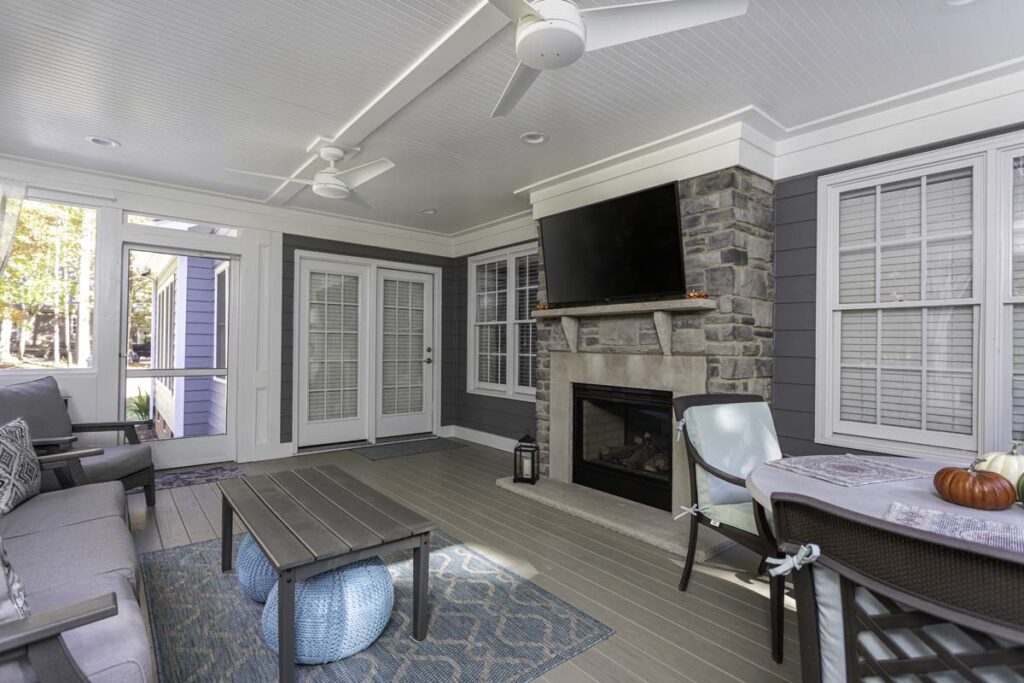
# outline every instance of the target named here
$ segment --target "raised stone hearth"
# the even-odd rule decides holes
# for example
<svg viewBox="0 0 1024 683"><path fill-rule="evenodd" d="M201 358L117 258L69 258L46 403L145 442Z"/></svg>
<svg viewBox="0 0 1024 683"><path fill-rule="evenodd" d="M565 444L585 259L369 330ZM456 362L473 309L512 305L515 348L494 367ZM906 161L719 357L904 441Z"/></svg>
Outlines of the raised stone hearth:
<svg viewBox="0 0 1024 683"><path fill-rule="evenodd" d="M652 302L538 311L537 431L542 473L560 482L573 482L573 383L668 391L675 396L706 393L749 393L771 398L773 315L773 249L772 182L742 168L736 167L679 182L682 239L688 289L706 291L710 298L700 304L686 305L684 299L667 304ZM683 444L672 441L672 508L689 505L689 485ZM547 301L542 274L538 300Z"/></svg>

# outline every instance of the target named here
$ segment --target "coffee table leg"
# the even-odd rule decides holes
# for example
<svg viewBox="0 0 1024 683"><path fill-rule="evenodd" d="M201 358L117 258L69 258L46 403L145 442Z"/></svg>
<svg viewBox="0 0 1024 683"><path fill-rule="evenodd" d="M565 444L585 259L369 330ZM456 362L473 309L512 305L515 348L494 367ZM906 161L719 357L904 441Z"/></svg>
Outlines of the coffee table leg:
<svg viewBox="0 0 1024 683"><path fill-rule="evenodd" d="M222 495L222 571L229 571L232 567L233 539L233 510L226 497Z"/></svg>
<svg viewBox="0 0 1024 683"><path fill-rule="evenodd" d="M413 614L414 640L423 641L427 637L428 623L429 568L430 540L428 535L421 545L413 550L414 597Z"/></svg>
<svg viewBox="0 0 1024 683"><path fill-rule="evenodd" d="M278 588L279 605L279 679L281 683L291 683L295 676L295 585L291 571L284 571L279 576Z"/></svg>

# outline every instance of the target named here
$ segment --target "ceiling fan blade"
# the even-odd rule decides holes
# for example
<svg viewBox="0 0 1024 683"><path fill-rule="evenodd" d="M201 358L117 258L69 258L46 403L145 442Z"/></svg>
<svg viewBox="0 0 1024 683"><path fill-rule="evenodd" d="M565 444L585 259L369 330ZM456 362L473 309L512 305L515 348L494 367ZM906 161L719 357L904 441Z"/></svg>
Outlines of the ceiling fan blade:
<svg viewBox="0 0 1024 683"><path fill-rule="evenodd" d="M237 173L272 179L291 182L306 185L312 185L313 181L270 174L261 173L237 169L228 168L227 171Z"/></svg>
<svg viewBox="0 0 1024 683"><path fill-rule="evenodd" d="M503 116L511 112L539 75L541 71L520 63L513 74L498 102L491 114L491 118Z"/></svg>
<svg viewBox="0 0 1024 683"><path fill-rule="evenodd" d="M586 29L587 38L586 51L590 51L718 21L742 15L747 12L748 0L653 0L638 3L588 9L581 12Z"/></svg>
<svg viewBox="0 0 1024 683"><path fill-rule="evenodd" d="M350 169L340 172L337 176L348 188L352 189L382 174L395 167L395 164L386 158L384 158Z"/></svg>
<svg viewBox="0 0 1024 683"><path fill-rule="evenodd" d="M370 209L374 209L373 205L368 202L360 194L351 189L349 195L344 199L363 208Z"/></svg>
<svg viewBox="0 0 1024 683"><path fill-rule="evenodd" d="M514 22L518 22L520 18L532 14L541 15L525 0L489 0L491 4L501 11Z"/></svg>

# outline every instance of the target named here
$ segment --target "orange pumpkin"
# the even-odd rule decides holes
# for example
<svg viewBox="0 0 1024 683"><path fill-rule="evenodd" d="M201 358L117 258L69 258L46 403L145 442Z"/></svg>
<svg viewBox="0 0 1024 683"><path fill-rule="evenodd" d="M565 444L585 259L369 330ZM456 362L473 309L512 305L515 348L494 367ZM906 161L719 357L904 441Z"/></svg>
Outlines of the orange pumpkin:
<svg viewBox="0 0 1024 683"><path fill-rule="evenodd" d="M935 489L944 500L958 505L985 510L1001 510L1012 506L1016 499L1016 491L1012 483L1000 474L993 472L976 470L973 465L968 468L947 467L939 470L935 475L933 482Z"/></svg>

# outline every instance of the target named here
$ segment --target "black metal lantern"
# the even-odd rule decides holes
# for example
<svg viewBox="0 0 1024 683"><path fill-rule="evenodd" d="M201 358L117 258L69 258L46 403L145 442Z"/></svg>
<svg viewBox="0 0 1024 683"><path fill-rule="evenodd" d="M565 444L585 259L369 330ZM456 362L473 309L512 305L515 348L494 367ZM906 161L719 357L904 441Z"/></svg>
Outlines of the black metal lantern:
<svg viewBox="0 0 1024 683"><path fill-rule="evenodd" d="M514 473L513 482L518 483L524 483L535 484L539 476L539 448L534 438L527 433L519 441L514 450Z"/></svg>

